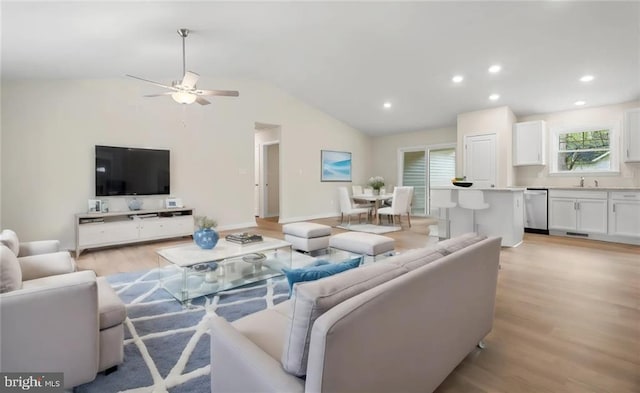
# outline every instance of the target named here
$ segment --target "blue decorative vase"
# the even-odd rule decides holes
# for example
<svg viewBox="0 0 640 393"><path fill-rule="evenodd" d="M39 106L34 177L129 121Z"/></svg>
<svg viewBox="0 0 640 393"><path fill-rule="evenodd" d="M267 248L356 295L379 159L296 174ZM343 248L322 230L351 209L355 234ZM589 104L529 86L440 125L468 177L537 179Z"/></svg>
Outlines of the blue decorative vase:
<svg viewBox="0 0 640 393"><path fill-rule="evenodd" d="M219 234L214 230L210 228L202 228L204 229L199 229L195 231L193 237L195 242L200 248L205 249L211 249L215 247L219 239Z"/></svg>

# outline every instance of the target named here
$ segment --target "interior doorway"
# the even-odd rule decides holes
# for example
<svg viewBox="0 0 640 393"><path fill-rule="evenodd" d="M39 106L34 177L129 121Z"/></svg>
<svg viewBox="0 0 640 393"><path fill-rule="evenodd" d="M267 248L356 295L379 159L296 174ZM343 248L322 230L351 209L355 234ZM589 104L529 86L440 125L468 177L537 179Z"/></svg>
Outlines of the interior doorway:
<svg viewBox="0 0 640 393"><path fill-rule="evenodd" d="M280 211L280 126L276 125L261 123L255 123L255 157L254 164L255 174L254 216L262 218L279 217Z"/></svg>

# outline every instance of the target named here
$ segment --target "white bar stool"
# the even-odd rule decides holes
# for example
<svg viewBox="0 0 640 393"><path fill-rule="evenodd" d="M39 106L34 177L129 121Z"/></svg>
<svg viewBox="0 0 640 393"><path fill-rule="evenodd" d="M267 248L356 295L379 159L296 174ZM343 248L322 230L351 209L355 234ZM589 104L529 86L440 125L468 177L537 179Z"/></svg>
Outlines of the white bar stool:
<svg viewBox="0 0 640 393"><path fill-rule="evenodd" d="M443 219L439 213L438 222L439 223L438 227L440 230L440 223L444 223L444 233L438 233L438 237L442 239L446 239L450 238L450 226L449 209L457 206L457 203L452 200L452 189L439 189L437 190L431 190L431 208L444 209L444 217Z"/></svg>
<svg viewBox="0 0 640 393"><path fill-rule="evenodd" d="M486 209L490 207L490 205L484 201L484 195L483 191L479 190L458 190L458 203L461 208L469 209L472 210L472 231L478 233L475 214L476 210L481 210Z"/></svg>

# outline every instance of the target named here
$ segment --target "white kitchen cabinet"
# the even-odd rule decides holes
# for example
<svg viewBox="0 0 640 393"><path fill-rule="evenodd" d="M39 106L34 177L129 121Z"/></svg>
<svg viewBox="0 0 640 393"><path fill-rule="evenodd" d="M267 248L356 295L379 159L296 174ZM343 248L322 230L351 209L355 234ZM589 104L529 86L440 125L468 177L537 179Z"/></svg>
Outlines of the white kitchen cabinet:
<svg viewBox="0 0 640 393"><path fill-rule="evenodd" d="M570 232L567 234L607 234L607 219L608 215L607 200L607 192L601 191L589 191L551 190L549 193L549 229Z"/></svg>
<svg viewBox="0 0 640 393"><path fill-rule="evenodd" d="M533 121L517 123L513 125L513 166L542 165L546 164L545 144L546 138L546 132L545 121Z"/></svg>
<svg viewBox="0 0 640 393"><path fill-rule="evenodd" d="M577 213L575 207L575 199L565 198L557 198L549 197L549 229L554 229L570 231L575 230L577 221Z"/></svg>
<svg viewBox="0 0 640 393"><path fill-rule="evenodd" d="M623 158L625 162L640 162L640 108L635 108L625 111L624 116L624 137Z"/></svg>
<svg viewBox="0 0 640 393"><path fill-rule="evenodd" d="M609 205L609 235L616 236L620 236L640 238L640 192L612 192L610 196Z"/></svg>

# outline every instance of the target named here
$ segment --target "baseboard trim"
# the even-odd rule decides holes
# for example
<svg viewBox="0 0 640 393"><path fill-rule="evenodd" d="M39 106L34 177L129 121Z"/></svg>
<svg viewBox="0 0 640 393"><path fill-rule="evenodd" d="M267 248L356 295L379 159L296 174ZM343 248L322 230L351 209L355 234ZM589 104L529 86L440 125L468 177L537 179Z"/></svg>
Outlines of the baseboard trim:
<svg viewBox="0 0 640 393"><path fill-rule="evenodd" d="M257 224L254 219L254 221L229 225L219 226L215 229L218 231L226 231L245 228L256 227L257 227Z"/></svg>
<svg viewBox="0 0 640 393"><path fill-rule="evenodd" d="M290 217L280 217L279 222L280 224L295 222L311 220L318 219L330 218L339 216L339 213L333 212L329 213L325 213L313 215L306 216Z"/></svg>

